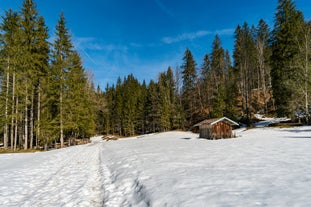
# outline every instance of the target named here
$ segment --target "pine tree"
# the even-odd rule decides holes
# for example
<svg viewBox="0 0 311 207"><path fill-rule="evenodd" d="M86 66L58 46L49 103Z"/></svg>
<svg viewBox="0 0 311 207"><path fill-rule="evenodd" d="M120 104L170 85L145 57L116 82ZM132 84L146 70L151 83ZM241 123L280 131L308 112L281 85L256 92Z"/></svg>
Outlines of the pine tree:
<svg viewBox="0 0 311 207"><path fill-rule="evenodd" d="M225 85L226 91L226 95L225 104L226 102L225 116L230 118L237 121L239 113L238 100L239 93L238 92L237 78L237 74L235 73L234 68L232 65L230 55L228 51L228 49L225 53L225 63L226 71L228 71L227 77Z"/></svg>
<svg viewBox="0 0 311 207"><path fill-rule="evenodd" d="M263 20L261 19L258 24L256 31L255 42L256 40L256 49L258 69L258 92L261 91L263 99L263 105L260 106L264 114L269 112L268 109L268 104L269 100L268 98L268 94L270 94L271 83L270 70L271 72L270 66L269 59L270 61L271 51L269 45L270 32L267 23ZM260 97L259 95L258 98Z"/></svg>
<svg viewBox="0 0 311 207"><path fill-rule="evenodd" d="M53 116L54 122L58 125L56 129L58 128L59 134L59 139L62 147L64 147L64 128L67 123L65 123L66 119L65 115L68 108L66 105L70 100L66 100L66 95L67 89L65 80L67 76L70 76L70 71L69 64L70 58L73 53L73 46L71 42L71 37L66 27L66 23L65 18L63 13L62 13L56 27L56 39L53 45L52 56L52 63L53 87L53 91L55 99L54 108L54 112Z"/></svg>
<svg viewBox="0 0 311 207"><path fill-rule="evenodd" d="M221 43L220 39L218 35L216 35L214 40L213 43L213 48L211 54L211 75L210 80L214 90L211 92L212 98L212 116L215 117L221 117L224 115L225 105L225 100L226 96L225 91L225 83L227 74L225 62L225 52L223 48L221 47Z"/></svg>
<svg viewBox="0 0 311 207"><path fill-rule="evenodd" d="M256 66L255 43L253 37L252 31L246 22L242 27L240 26L237 27L235 33L234 58L234 69L237 82L240 100L238 104L239 104L241 109L242 118L249 126L251 117L254 112L254 105L252 92L256 87L255 83L257 79L256 72L255 73Z"/></svg>
<svg viewBox="0 0 311 207"><path fill-rule="evenodd" d="M23 126L24 130L23 132L24 148L27 149L28 147L32 148L34 143L38 143L39 133L35 138L35 122L39 123L40 114L39 112L41 93L39 96L40 81L46 77L48 65L49 56L48 34L47 28L45 25L44 18L38 14L35 2L31 0L25 0L21 9L20 14L21 19L20 24L21 33L20 40L20 44L22 55L20 58L21 64L21 69L18 73L16 79L21 85L20 90L17 83L16 91L19 93L20 106L24 108L23 119ZM39 127L36 128L40 131Z"/></svg>
<svg viewBox="0 0 311 207"><path fill-rule="evenodd" d="M296 102L298 94L295 85L300 84L302 71L297 65L296 61L299 54L299 47L296 41L299 34L299 25L301 25L303 21L303 14L295 8L295 4L290 0L279 0L275 17L274 29L272 33L272 53L271 60L272 66L271 73L273 92L273 96L275 100L276 108L276 112L278 116L287 116L294 117L294 112L299 108L299 104Z"/></svg>
<svg viewBox="0 0 311 207"><path fill-rule="evenodd" d="M14 136L12 132L14 127L15 118L14 114L15 102L15 81L16 71L18 63L20 53L19 49L20 33L19 23L20 19L17 13L10 10L5 12L5 16L3 17L3 21L0 27L2 32L0 38L1 49L0 53L1 61L1 69L0 76L2 80L1 83L2 83L0 91L1 93L1 105L5 106L1 108L1 114L3 114L4 120L1 122L4 123L4 127L3 131L4 137L4 149L8 148L9 142L9 136L11 140L11 147L12 149L14 144L13 142ZM9 124L11 129L9 134Z"/></svg>
<svg viewBox="0 0 311 207"><path fill-rule="evenodd" d="M172 100L174 97L174 95L173 95L170 87L172 87L171 83L172 81L169 76L172 74L167 74L166 72L164 73L160 73L158 82L159 90L160 113L160 122L161 128L165 131L171 129L171 114L173 106L172 101ZM170 67L168 70L170 71Z"/></svg>
<svg viewBox="0 0 311 207"><path fill-rule="evenodd" d="M173 71L171 67L168 67L167 72L166 70L167 84L169 97L170 111L170 129L172 129L176 128L175 123L176 125L176 118L181 115L178 115L178 99L178 94L175 93L176 89L176 84Z"/></svg>
<svg viewBox="0 0 311 207"><path fill-rule="evenodd" d="M24 132L23 136L24 144L24 149L28 149L28 144L32 146L33 143L30 143L29 138L33 141L33 134L31 130L28 129L33 129L33 115L34 93L34 85L31 83L34 83L36 78L35 73L37 69L36 63L37 59L36 54L37 39L38 19L38 13L35 2L31 0L25 0L21 9L21 29L22 33L21 38L21 43L23 54L21 59L22 63L22 67L23 85L24 87L22 100L23 100L22 104L24 107L24 112L23 116L24 122Z"/></svg>
<svg viewBox="0 0 311 207"><path fill-rule="evenodd" d="M92 110L93 104L89 95L90 93L91 95L90 86L84 70L81 59L78 53L74 51L71 55L69 59L69 67L68 73L66 76L65 83L67 90L64 101L65 105L65 113L66 121L64 127L65 132L69 133L72 138L83 138L94 134L95 127L93 109Z"/></svg>
<svg viewBox="0 0 311 207"><path fill-rule="evenodd" d="M40 15L38 22L38 28L37 32L38 36L38 43L35 50L36 50L37 66L34 77L35 81L34 87L35 91L34 90L36 101L36 107L32 110L35 115L36 113L36 120L33 124L35 124L36 128L36 132L31 134L36 136L36 148L40 140L42 140L41 131L41 111L43 103L48 101L48 96L46 95L48 92L48 83L47 79L48 79L50 74L49 71L49 55L50 51L49 44L47 40L49 38L48 31L47 27L46 27L44 18ZM32 147L32 141L30 147ZM32 107L35 103L33 102Z"/></svg>
<svg viewBox="0 0 311 207"><path fill-rule="evenodd" d="M149 132L155 132L159 131L160 125L160 115L161 117L160 110L159 89L158 84L151 80L149 84L147 89L147 93L146 108L148 116L147 117L147 127Z"/></svg>
<svg viewBox="0 0 311 207"><path fill-rule="evenodd" d="M20 12L6 11L0 26L0 79L1 85L0 91L1 97L0 101L1 107L1 126L3 122L4 145L6 149L11 142L11 147L15 150L22 145L25 149L44 144L46 150L52 140L61 140L61 145L63 148L64 137L81 137L93 135L95 126L94 119L95 104L92 100L95 93L91 83L89 81L83 68L81 59L78 54L73 48L63 14L61 16L56 29L56 38L51 59L49 55L50 50L50 46L47 40L49 37L47 28L43 16L39 16L34 0L24 0Z"/></svg>
<svg viewBox="0 0 311 207"><path fill-rule="evenodd" d="M200 89L201 87L200 99L202 103L202 106L201 113L205 113L206 114L202 119L210 118L212 116L211 112L212 106L212 95L214 86L211 81L211 62L210 58L208 54L207 53L204 57L203 63L201 68L200 79Z"/></svg>
<svg viewBox="0 0 311 207"><path fill-rule="evenodd" d="M185 52L183 59L184 63L181 67L182 71L182 78L183 82L182 91L182 101L184 110L186 115L185 115L187 122L187 127L189 127L193 125L197 120L195 119L195 115L197 108L197 78L196 63L190 50L188 48Z"/></svg>
<svg viewBox="0 0 311 207"><path fill-rule="evenodd" d="M121 135L123 134L122 130L123 130L122 120L124 103L123 89L124 87L120 77L119 76L117 83L115 91L115 95L113 101L114 101L113 105L113 111L112 113L114 114L113 119L114 127L114 131Z"/></svg>
<svg viewBox="0 0 311 207"><path fill-rule="evenodd" d="M146 130L146 123L147 115L146 108L147 92L147 86L145 80L144 80L140 87L140 96L138 97L137 108L137 113L136 118L137 122L136 127L137 133L142 134L144 134Z"/></svg>
<svg viewBox="0 0 311 207"><path fill-rule="evenodd" d="M104 133L108 134L111 133L111 128L110 121L111 119L108 112L108 102L106 98L105 94L101 89L99 85L98 84L95 94L96 106L95 111L96 117L95 119L96 123L96 127L95 129L96 133L100 134L104 134Z"/></svg>
<svg viewBox="0 0 311 207"><path fill-rule="evenodd" d="M132 136L136 134L135 133L137 126L137 118L136 120L138 98L141 94L140 85L137 79L131 74L124 79L123 97L122 95L124 105L123 106L122 126L124 130L124 135L128 136Z"/></svg>
<svg viewBox="0 0 311 207"><path fill-rule="evenodd" d="M97 111L97 115L102 117L103 118L95 121L99 124L100 129L101 128L103 129L101 130L97 130L97 133L103 133L108 135L108 134L112 133L116 133L115 130L115 117L114 102L116 90L114 87L115 86L111 87L107 84L105 90L105 92L102 92L102 99L106 100L105 101L105 105L104 106L102 105L99 106L99 114ZM121 135L120 132L119 135Z"/></svg>
<svg viewBox="0 0 311 207"><path fill-rule="evenodd" d="M176 66L175 72L174 75L174 86L175 102L174 101L175 108L175 112L173 118L173 129L185 129L186 120L185 115L183 108L182 99L182 81L180 67Z"/></svg>
<svg viewBox="0 0 311 207"><path fill-rule="evenodd" d="M309 107L310 100L311 80L311 73L310 69L311 57L311 22L304 22L300 21L298 25L298 32L299 32L295 40L298 46L299 52L297 59L295 61L295 65L297 65L300 72L300 83L302 84L297 84L295 89L298 94L298 95L300 97L300 101L297 96L297 99L298 103L300 107L299 111L303 111L305 114L307 124L309 121L310 116Z"/></svg>
<svg viewBox="0 0 311 207"><path fill-rule="evenodd" d="M38 85L40 70L45 67L46 69L48 62L48 52L44 53L43 47L48 51L47 34L43 18L39 16L36 8L36 4L31 0L24 0L21 10L19 14L10 10L6 13L8 18L4 18L4 24L9 23L3 29L4 33L3 37L9 38L14 38L14 41L8 41L9 39L4 40L5 44L4 50L12 57L7 56L8 63L7 68L11 70L7 73L7 95L10 95L10 107L6 103L6 111L8 114L8 109L10 108L10 132L9 134L6 126L5 128L5 137L7 140L10 133L11 144L11 148L16 149L18 140L20 144L23 144L25 149L32 148L35 140L34 133L35 122L37 111L35 111L36 100L38 96L36 89ZM18 127L23 133L18 134ZM8 121L8 116L6 116L6 120Z"/></svg>

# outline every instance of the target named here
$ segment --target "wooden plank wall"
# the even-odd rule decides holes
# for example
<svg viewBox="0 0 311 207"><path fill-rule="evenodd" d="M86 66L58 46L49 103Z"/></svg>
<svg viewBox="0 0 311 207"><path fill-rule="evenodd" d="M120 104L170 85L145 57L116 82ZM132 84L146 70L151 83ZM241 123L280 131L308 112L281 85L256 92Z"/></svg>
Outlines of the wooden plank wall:
<svg viewBox="0 0 311 207"><path fill-rule="evenodd" d="M210 125L202 125L200 128L200 137L202 138L213 139L232 138L232 126L229 124L225 122L218 122L212 126Z"/></svg>

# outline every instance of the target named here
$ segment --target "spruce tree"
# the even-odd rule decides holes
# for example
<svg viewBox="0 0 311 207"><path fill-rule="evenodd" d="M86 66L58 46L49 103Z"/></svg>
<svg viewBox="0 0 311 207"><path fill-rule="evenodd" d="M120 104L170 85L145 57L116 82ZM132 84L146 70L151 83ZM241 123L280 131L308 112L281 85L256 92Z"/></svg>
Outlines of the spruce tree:
<svg viewBox="0 0 311 207"><path fill-rule="evenodd" d="M183 59L183 65L181 66L182 74L183 85L182 86L182 102L185 113L185 115L187 122L187 127L189 127L193 125L197 121L195 118L195 114L198 107L197 104L197 78L196 63L190 50L186 49Z"/></svg>
<svg viewBox="0 0 311 207"><path fill-rule="evenodd" d="M225 116L235 120L237 119L239 114L238 101L237 102L239 95L237 85L237 81L236 74L232 65L230 55L228 50L226 50L225 55L225 65L227 73L227 77L225 85L226 91L226 95L225 104L226 102Z"/></svg>
<svg viewBox="0 0 311 207"><path fill-rule="evenodd" d="M237 87L239 92L238 100L238 104L241 109L242 118L249 126L251 117L255 113L253 105L254 105L252 92L256 87L255 83L257 79L256 72L256 63L255 42L253 36L252 31L246 22L245 22L241 28L240 24L236 29L235 33L234 58L234 69L237 83Z"/></svg>
<svg viewBox="0 0 311 207"><path fill-rule="evenodd" d="M31 0L25 0L21 9L21 32L22 30L21 39L21 44L23 55L21 59L22 63L22 67L23 85L23 91L22 104L24 107L24 112L23 116L24 128L23 138L24 142L24 149L28 149L29 144L32 148L33 136L33 129L34 123L33 119L34 107L33 108L34 100L34 84L32 84L36 82L36 70L38 70L36 62L38 57L37 49L38 43L38 17L39 19L38 13L35 2Z"/></svg>
<svg viewBox="0 0 311 207"><path fill-rule="evenodd" d="M115 131L120 135L122 135L122 128L123 130L122 119L123 114L124 100L123 91L124 87L121 78L119 77L117 81L117 86L116 84L114 99L112 100L113 102L113 112L112 110L113 117L114 131Z"/></svg>
<svg viewBox="0 0 311 207"><path fill-rule="evenodd" d="M137 107L137 111L136 118L137 122L136 127L137 133L142 134L144 134L146 130L146 121L147 115L146 108L147 90L147 86L145 80L144 80L140 87L140 95L138 98Z"/></svg>
<svg viewBox="0 0 311 207"><path fill-rule="evenodd" d="M140 85L137 79L131 74L124 79L123 97L122 95L124 105L123 109L122 124L124 131L124 135L128 136L132 136L135 135L136 130L137 126L137 121L136 117L137 111L137 106L139 97L141 94Z"/></svg>
<svg viewBox="0 0 311 207"><path fill-rule="evenodd" d="M20 52L19 46L20 42L20 34L21 34L19 25L20 19L19 15L15 12L11 10L6 11L4 16L3 21L0 27L1 32L0 41L1 48L0 53L0 78L1 86L0 90L1 96L0 103L2 106L0 112L3 119L0 123L4 123L3 133L4 137L3 144L4 142L4 149L8 148L9 142L9 137L11 140L11 148L13 148L13 137L14 139L13 131L15 120L16 120L14 114L15 110L15 80L17 67L19 62ZM9 133L9 128L11 129Z"/></svg>
<svg viewBox="0 0 311 207"><path fill-rule="evenodd" d="M66 77L70 75L70 59L73 52L73 46L71 42L71 35L66 27L66 23L65 18L63 12L60 16L58 23L56 27L56 37L55 41L53 45L52 54L52 63L51 68L52 66L53 84L53 89L52 94L53 92L55 98L53 119L56 125L55 132L58 131L60 143L61 143L61 147L64 147L64 128L67 124L65 115L69 109L66 105L70 100L66 100L66 93L68 88L66 86Z"/></svg>
<svg viewBox="0 0 311 207"><path fill-rule="evenodd" d="M177 111L178 106L177 99L178 94L175 93L176 89L176 85L173 71L171 67L168 67L167 72L166 70L167 84L169 97L170 111L170 129L176 128L175 123L176 123L176 119L179 115L178 114L178 109Z"/></svg>
<svg viewBox="0 0 311 207"><path fill-rule="evenodd" d="M295 85L296 95L297 96L296 101L299 108L299 113L304 113L307 124L309 121L310 115L309 106L310 101L311 79L311 73L310 69L311 57L311 22L304 22L300 21L298 25L298 36L295 41L298 45L299 53L295 61L295 65L297 65L299 73L300 83Z"/></svg>
<svg viewBox="0 0 311 207"><path fill-rule="evenodd" d="M33 113L36 114L35 121L34 123L36 127L36 132L31 133L36 135L36 140L35 145L38 146L38 141L42 141L43 137L41 135L41 123L42 112L41 112L43 103L48 101L48 93L49 89L48 80L50 74L49 67L49 60L50 46L47 40L49 38L48 31L44 18L40 16L38 21L37 40L38 44L36 46L35 51L36 49L37 68L34 74L35 83L34 88L35 97L37 101L31 105L37 106L33 109ZM32 141L30 146L32 148Z"/></svg>
<svg viewBox="0 0 311 207"><path fill-rule="evenodd" d="M160 111L160 122L161 128L165 131L171 128L171 119L172 103L171 99L174 98L171 96L170 85L170 81L168 75L165 73L160 73L158 82L159 90Z"/></svg>
<svg viewBox="0 0 311 207"><path fill-rule="evenodd" d="M25 149L44 144L46 149L52 140L61 140L62 148L64 144L64 137L81 137L93 135L95 126L94 119L94 111L95 106L92 100L95 93L91 83L89 81L83 68L81 59L78 54L73 48L68 30L65 25L65 20L62 13L56 29L56 39L53 45L53 52L50 60L50 46L47 40L49 37L47 28L43 16L39 15L34 0L24 0L20 12L16 13L11 10L5 12L0 28L0 78L1 86L0 90L1 96L0 102L1 106L1 126L3 122L3 128L5 148L11 143L11 147L15 150L20 146L23 145Z"/></svg>
<svg viewBox="0 0 311 207"><path fill-rule="evenodd" d="M256 43L256 47L258 75L258 92L260 91L262 95L263 99L263 104L261 104L259 100L258 103L263 114L269 113L268 106L269 98L268 98L271 93L271 78L270 73L271 69L270 64L271 48L270 50L269 43L270 33L269 28L267 24L264 20L261 19L258 24L256 31L255 39ZM258 98L260 97L259 95Z"/></svg>
<svg viewBox="0 0 311 207"><path fill-rule="evenodd" d="M94 124L93 104L90 96L91 92L89 86L90 86L83 67L81 59L78 53L75 50L70 57L69 62L69 70L66 76L65 84L67 88L65 96L66 97L64 102L66 110L65 109L66 124L64 127L65 131L70 134L72 138L83 138L94 134L95 122Z"/></svg>
<svg viewBox="0 0 311 207"><path fill-rule="evenodd" d="M96 91L94 91L94 97L95 105L94 112L96 117L95 118L96 127L95 128L95 132L99 134L109 133L110 131L110 117L107 117L108 113L107 114L108 107L107 100L105 94L101 89L99 85L98 84ZM107 122L107 126L106 124Z"/></svg>
<svg viewBox="0 0 311 207"><path fill-rule="evenodd" d="M160 123L160 115L161 117L160 109L160 105L159 88L157 83L152 80L151 80L149 84L147 89L147 93L146 108L148 116L147 117L147 127L149 132L155 132L159 131Z"/></svg>
<svg viewBox="0 0 311 207"><path fill-rule="evenodd" d="M174 76L174 81L175 89L174 87L175 101L175 108L176 112L174 116L173 117L173 128L176 129L185 129L186 122L185 113L183 109L182 96L182 79L181 68L178 66L176 66Z"/></svg>
<svg viewBox="0 0 311 207"><path fill-rule="evenodd" d="M202 116L202 120L208 118L209 118L213 115L211 114L212 104L212 95L214 86L211 81L212 76L211 75L211 62L210 58L208 54L207 53L204 57L202 67L201 66L200 80L201 96L200 100L201 100L203 109L200 110L205 114L203 118Z"/></svg>
<svg viewBox="0 0 311 207"><path fill-rule="evenodd" d="M114 106L115 108L115 98L116 90L114 86L110 87L107 83L105 90L105 92L103 92L103 98L105 101L105 106L100 106L101 109L99 114L98 115L102 114L103 116L103 120L99 120L95 121L104 129L101 131L97 131L97 133L103 133L109 135L107 134L113 133L117 133L116 130L116 124L115 111L116 113ZM119 135L121 135L121 132L119 132Z"/></svg>
<svg viewBox="0 0 311 207"><path fill-rule="evenodd" d="M299 47L296 41L299 34L299 30L298 26L302 24L303 20L303 16L301 12L296 9L293 1L289 0L278 0L277 10L275 16L274 29L272 33L272 49L271 64L272 66L271 73L273 92L273 96L275 100L276 110L277 115L281 117L285 116L294 118L294 113L299 107L296 101L298 93L295 88L296 84L300 84L301 78L299 77L302 72L297 65L296 61L299 54Z"/></svg>
<svg viewBox="0 0 311 207"><path fill-rule="evenodd" d="M212 105L211 103L212 111L212 116L215 117L221 117L224 115L225 105L225 100L226 96L225 91L225 83L227 74L225 62L225 52L223 48L221 47L221 43L220 39L218 35L216 35L214 40L213 43L213 48L211 54L211 75L210 79L213 90L211 94L212 98Z"/></svg>

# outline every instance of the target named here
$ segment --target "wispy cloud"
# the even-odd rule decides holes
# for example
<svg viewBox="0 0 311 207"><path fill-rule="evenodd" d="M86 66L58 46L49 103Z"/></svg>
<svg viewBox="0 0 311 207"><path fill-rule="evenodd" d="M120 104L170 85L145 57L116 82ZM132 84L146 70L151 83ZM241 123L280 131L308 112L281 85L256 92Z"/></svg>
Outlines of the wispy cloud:
<svg viewBox="0 0 311 207"><path fill-rule="evenodd" d="M102 45L97 42L95 38L91 37L74 37L73 40L74 44L76 48L81 48L91 50L101 50L103 49Z"/></svg>
<svg viewBox="0 0 311 207"><path fill-rule="evenodd" d="M74 38L74 44L76 48L83 48L84 50L101 51L111 52L112 51L127 51L128 49L128 47L124 45L118 44L106 44L99 40L95 38L91 37L76 37L78 38Z"/></svg>
<svg viewBox="0 0 311 207"><path fill-rule="evenodd" d="M173 12L166 7L160 0L155 0L155 2L161 10L169 16L175 19Z"/></svg>
<svg viewBox="0 0 311 207"><path fill-rule="evenodd" d="M165 37L161 40L166 44L170 44L187 40L191 40L202 37L213 33L209 32L211 31L197 31L199 32L189 33L184 33L179 35L175 37Z"/></svg>
<svg viewBox="0 0 311 207"><path fill-rule="evenodd" d="M217 30L213 33L215 34L222 35L232 35L234 33L235 29L231 28L227 29Z"/></svg>
<svg viewBox="0 0 311 207"><path fill-rule="evenodd" d="M229 35L233 34L234 30L235 29L224 29L220 30L212 31L203 30L191 33L184 33L174 37L166 37L162 38L162 42L166 44L171 44L183 41L192 40L203 37L209 35L217 35L215 34L224 35Z"/></svg>
<svg viewBox="0 0 311 207"><path fill-rule="evenodd" d="M95 60L91 54L94 54L94 52L102 54L105 56L110 56L108 57L114 56L117 54L126 54L128 50L128 46L119 44L106 44L102 41L96 38L90 37L74 37L73 39L73 43L75 47L82 55L83 56L85 61L88 61L96 65L100 65L102 64L97 61L99 60L95 61Z"/></svg>

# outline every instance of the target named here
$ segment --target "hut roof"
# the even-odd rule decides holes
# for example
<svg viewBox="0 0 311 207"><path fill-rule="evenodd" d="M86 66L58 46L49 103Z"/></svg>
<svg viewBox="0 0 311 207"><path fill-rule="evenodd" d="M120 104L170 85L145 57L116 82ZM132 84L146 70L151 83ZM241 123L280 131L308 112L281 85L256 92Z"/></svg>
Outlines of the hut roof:
<svg viewBox="0 0 311 207"><path fill-rule="evenodd" d="M204 120L194 125L194 127L200 126L204 124L205 125L213 125L219 122L224 121L233 126L235 125L238 126L240 125L236 122L235 122L232 120L226 117L221 117L223 118L217 118Z"/></svg>

